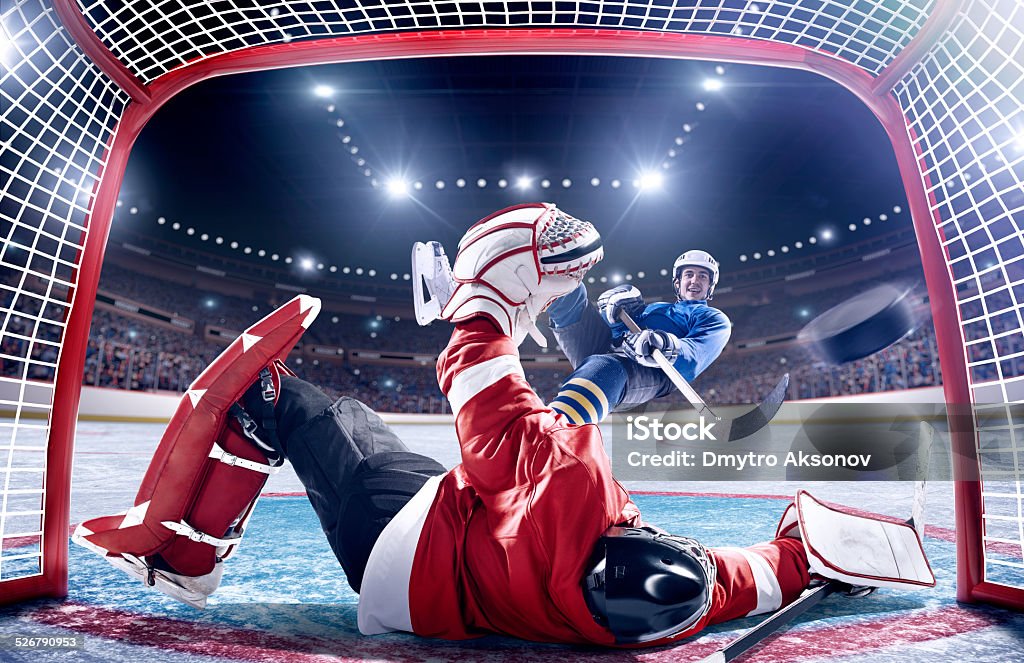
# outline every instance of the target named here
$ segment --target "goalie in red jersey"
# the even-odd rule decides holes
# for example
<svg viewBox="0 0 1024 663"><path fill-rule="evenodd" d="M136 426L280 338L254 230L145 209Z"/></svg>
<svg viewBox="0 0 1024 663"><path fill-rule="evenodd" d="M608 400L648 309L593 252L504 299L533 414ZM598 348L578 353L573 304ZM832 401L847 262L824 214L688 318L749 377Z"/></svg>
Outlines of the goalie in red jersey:
<svg viewBox="0 0 1024 663"><path fill-rule="evenodd" d="M526 204L503 210L475 224L462 239L453 267L454 289L436 313L456 325L450 342L437 361L438 380L453 409L462 462L450 471L426 456L412 453L368 407L348 397L333 403L318 389L292 376L281 376L277 399L258 431L295 469L353 589L359 593L358 627L365 635L402 630L429 637L462 639L495 633L537 641L614 646L661 645L692 635L711 623L775 610L799 597L815 573L862 585L927 584L927 578L887 572L889 568L921 567L920 542L901 553L918 566L892 559L891 539L856 530L857 523L901 527L830 510L811 500L787 510L775 539L747 548L708 548L691 538L670 534L643 521L636 505L614 477L597 425L575 425L543 403L526 382L516 348L551 301L573 289L604 253L596 228L547 204ZM842 547L811 544L820 540L849 541L852 535L859 541L856 560L843 559ZM259 382L241 400L248 412L267 411Z"/></svg>

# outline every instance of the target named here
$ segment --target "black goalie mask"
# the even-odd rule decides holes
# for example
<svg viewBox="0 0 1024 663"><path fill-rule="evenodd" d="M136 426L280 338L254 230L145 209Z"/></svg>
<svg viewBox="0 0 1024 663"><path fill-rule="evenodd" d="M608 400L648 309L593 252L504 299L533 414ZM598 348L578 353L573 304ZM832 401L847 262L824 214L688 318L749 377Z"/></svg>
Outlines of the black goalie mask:
<svg viewBox="0 0 1024 663"><path fill-rule="evenodd" d="M675 635L692 627L708 612L716 573L715 563L703 546L693 539L669 535L650 528L611 527L598 539L581 584L586 602L595 620L613 633L618 643L643 643Z"/></svg>

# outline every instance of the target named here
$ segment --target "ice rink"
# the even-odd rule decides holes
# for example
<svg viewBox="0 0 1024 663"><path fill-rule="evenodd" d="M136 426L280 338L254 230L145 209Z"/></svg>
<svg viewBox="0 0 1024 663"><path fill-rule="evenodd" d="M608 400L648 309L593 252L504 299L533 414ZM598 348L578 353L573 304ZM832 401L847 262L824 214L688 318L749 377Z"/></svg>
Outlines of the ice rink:
<svg viewBox="0 0 1024 663"><path fill-rule="evenodd" d="M355 626L356 596L348 587L294 473L287 466L268 482L243 544L227 565L223 584L201 612L144 587L84 549L71 545L69 597L63 602L34 602L0 610L0 634L77 635L85 640L82 649L28 653L0 649L0 661L326 661L330 660L479 661L613 660L676 661L700 660L758 621L756 617L716 626L672 648L612 652L531 643L496 637L458 643L427 640L408 635L360 636ZM932 480L929 484L926 548L939 583L935 589L922 591L882 590L862 600L833 596L798 621L797 625L748 655L749 661L965 661L1023 661L1024 615L956 604L952 483ZM772 536L779 516L797 488L806 488L822 499L905 519L911 510L912 482L708 482L630 482L626 484L648 521L712 545L748 545ZM72 523L128 509L164 427L160 424L82 422L77 435L71 509ZM395 429L413 450L430 455L451 468L460 458L452 424L396 424Z"/></svg>

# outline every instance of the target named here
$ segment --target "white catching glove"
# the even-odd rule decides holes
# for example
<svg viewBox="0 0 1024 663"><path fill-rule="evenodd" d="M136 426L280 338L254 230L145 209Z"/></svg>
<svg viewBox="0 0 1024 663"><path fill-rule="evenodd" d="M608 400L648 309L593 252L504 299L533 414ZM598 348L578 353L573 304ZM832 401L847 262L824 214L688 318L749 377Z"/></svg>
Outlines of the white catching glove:
<svg viewBox="0 0 1024 663"><path fill-rule="evenodd" d="M624 324L619 320L619 312L624 311L632 318L636 319L642 314L646 307L643 297L639 290L631 285L621 285L606 291L599 296L596 305L601 316L609 326L613 327Z"/></svg>
<svg viewBox="0 0 1024 663"><path fill-rule="evenodd" d="M682 347L681 338L664 331L648 329L629 333L625 336L622 347L627 356L643 366L654 367L658 366L653 354L656 349L661 351L671 364L679 357Z"/></svg>

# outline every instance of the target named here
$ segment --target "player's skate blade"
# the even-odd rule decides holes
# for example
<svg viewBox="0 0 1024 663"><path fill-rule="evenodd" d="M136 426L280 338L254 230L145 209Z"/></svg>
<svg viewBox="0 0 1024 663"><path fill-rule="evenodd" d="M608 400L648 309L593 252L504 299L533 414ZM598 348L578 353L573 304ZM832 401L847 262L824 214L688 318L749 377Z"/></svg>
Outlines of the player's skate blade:
<svg viewBox="0 0 1024 663"><path fill-rule="evenodd" d="M419 242L414 243L411 256L415 315L418 325L425 326L439 318L441 310L451 297L455 285L450 265L443 248L439 242L433 241L427 243Z"/></svg>

